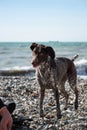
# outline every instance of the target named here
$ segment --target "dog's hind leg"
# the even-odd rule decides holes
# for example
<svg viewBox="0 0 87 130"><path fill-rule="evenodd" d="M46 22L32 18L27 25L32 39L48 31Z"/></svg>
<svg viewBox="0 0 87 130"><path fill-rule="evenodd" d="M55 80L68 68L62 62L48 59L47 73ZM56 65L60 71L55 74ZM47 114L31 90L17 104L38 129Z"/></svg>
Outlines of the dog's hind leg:
<svg viewBox="0 0 87 130"><path fill-rule="evenodd" d="M69 76L69 80L68 78L69 82L69 83L71 87L75 94L75 108L77 111L78 105L78 94L77 83L77 79L76 75L72 74L74 75Z"/></svg>
<svg viewBox="0 0 87 130"><path fill-rule="evenodd" d="M72 84L70 85L73 90L75 94L75 108L77 111L78 107L78 92L76 84Z"/></svg>
<svg viewBox="0 0 87 130"><path fill-rule="evenodd" d="M75 108L77 111L78 107L78 91L76 86L74 90L76 98L75 101Z"/></svg>

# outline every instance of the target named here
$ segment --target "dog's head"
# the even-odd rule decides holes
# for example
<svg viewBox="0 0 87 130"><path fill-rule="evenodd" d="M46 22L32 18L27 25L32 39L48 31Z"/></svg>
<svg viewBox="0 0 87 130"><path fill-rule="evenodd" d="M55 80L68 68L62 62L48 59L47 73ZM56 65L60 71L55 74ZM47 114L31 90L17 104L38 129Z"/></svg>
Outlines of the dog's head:
<svg viewBox="0 0 87 130"><path fill-rule="evenodd" d="M50 57L53 61L55 57L55 53L52 47L38 44L36 43L32 43L32 45L30 47L33 53L33 58L32 63L33 67L37 67L38 66L42 64L40 63L42 63L48 59L48 56L50 56Z"/></svg>

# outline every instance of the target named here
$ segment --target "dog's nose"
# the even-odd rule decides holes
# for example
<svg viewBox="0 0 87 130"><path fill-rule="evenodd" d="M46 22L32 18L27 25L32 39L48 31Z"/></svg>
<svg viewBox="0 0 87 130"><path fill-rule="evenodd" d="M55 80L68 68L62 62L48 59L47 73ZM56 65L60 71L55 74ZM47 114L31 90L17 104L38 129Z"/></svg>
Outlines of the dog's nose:
<svg viewBox="0 0 87 130"><path fill-rule="evenodd" d="M33 61L32 63L33 67L36 67L37 66L36 62Z"/></svg>
<svg viewBox="0 0 87 130"><path fill-rule="evenodd" d="M31 64L33 65L34 63L32 60Z"/></svg>
<svg viewBox="0 0 87 130"><path fill-rule="evenodd" d="M31 62L32 65L35 63Z"/></svg>

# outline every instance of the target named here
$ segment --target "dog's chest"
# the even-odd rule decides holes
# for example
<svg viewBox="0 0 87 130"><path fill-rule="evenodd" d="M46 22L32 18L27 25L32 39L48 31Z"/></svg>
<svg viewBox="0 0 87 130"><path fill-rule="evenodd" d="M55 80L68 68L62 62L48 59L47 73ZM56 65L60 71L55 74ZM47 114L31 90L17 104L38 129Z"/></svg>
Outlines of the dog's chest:
<svg viewBox="0 0 87 130"><path fill-rule="evenodd" d="M56 76L57 78L56 74L56 70L51 68L51 70L49 66L50 65L46 65L38 68L36 73L37 75L37 80L41 88L42 86L44 89L44 87L48 89L51 89L55 87L56 85Z"/></svg>

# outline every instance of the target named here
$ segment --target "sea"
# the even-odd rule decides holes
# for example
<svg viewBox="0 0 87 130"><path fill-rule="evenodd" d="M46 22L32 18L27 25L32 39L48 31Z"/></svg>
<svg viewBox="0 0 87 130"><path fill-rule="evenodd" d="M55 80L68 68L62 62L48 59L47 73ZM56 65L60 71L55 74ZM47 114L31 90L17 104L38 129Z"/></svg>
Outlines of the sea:
<svg viewBox="0 0 87 130"><path fill-rule="evenodd" d="M0 72L5 71L11 71L9 70L15 71L32 70L33 68L31 63L32 57L32 51L30 49L30 45L33 43L31 42L0 42ZM77 73L78 75L83 77L87 77L87 42L68 42L52 41L49 41L45 42L36 42L39 44L44 44L44 45L53 47L55 51L56 57L66 57L72 59L73 56L77 54L79 55L77 59L75 60L75 64L77 69Z"/></svg>

